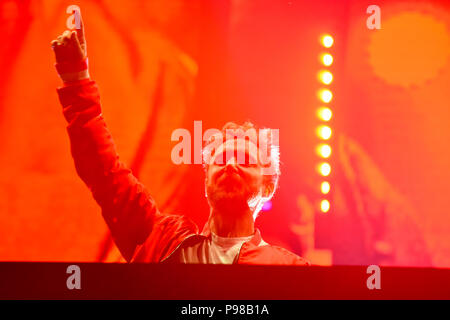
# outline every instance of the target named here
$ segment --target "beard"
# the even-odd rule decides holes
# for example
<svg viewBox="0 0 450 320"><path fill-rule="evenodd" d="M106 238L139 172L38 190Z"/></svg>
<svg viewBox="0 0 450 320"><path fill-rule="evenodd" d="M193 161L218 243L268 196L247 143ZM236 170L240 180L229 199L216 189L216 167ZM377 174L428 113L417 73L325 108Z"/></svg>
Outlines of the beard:
<svg viewBox="0 0 450 320"><path fill-rule="evenodd" d="M250 209L249 202L259 194L257 186L247 184L238 174L223 174L214 184L207 184L206 191L209 203L215 209L221 212L226 212L230 215L238 215L239 213L246 212Z"/></svg>

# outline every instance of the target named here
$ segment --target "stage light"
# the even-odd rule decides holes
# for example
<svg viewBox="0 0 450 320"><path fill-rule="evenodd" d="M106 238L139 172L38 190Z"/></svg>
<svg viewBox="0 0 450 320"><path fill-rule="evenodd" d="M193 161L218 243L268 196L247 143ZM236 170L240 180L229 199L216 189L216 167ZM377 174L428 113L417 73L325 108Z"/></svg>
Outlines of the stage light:
<svg viewBox="0 0 450 320"><path fill-rule="evenodd" d="M317 128L317 134L321 139L326 140L330 139L332 132L331 128L325 125L322 125Z"/></svg>
<svg viewBox="0 0 450 320"><path fill-rule="evenodd" d="M323 64L323 65L327 66L331 66L333 62L333 56L330 54L326 53L321 56L321 60Z"/></svg>
<svg viewBox="0 0 450 320"><path fill-rule="evenodd" d="M321 144L317 147L316 151L320 157L324 158L328 158L331 154L331 147L327 144Z"/></svg>
<svg viewBox="0 0 450 320"><path fill-rule="evenodd" d="M321 192L324 194L328 194L331 188L330 185L330 183L326 181L323 181L321 184Z"/></svg>
<svg viewBox="0 0 450 320"><path fill-rule="evenodd" d="M319 157L322 158L316 165L316 170L321 177L328 177L331 173L331 165L327 162L322 160L328 159L332 153L332 148L330 142L326 142L322 140L329 140L332 135L332 130L330 125L320 124L316 129L316 134L322 142L316 146L316 152ZM333 115L331 108L324 105L330 103L333 98L333 92L325 87L322 87L317 92L317 97L323 104L317 110L317 117L321 123L330 121ZM321 84L330 85L334 79L334 74L325 68L318 72L317 77ZM329 52L323 52L318 56L322 66L328 67L332 65L334 61L334 57ZM329 48L333 46L334 40L332 36L328 34L320 36L320 42L324 47ZM322 181L320 185L320 190L323 196L330 192L331 186L329 181ZM330 201L325 199L320 199L320 210L323 214L330 210Z"/></svg>
<svg viewBox="0 0 450 320"><path fill-rule="evenodd" d="M326 103L329 103L332 99L333 96L331 91L327 89L320 89L318 93L320 100Z"/></svg>
<svg viewBox="0 0 450 320"><path fill-rule="evenodd" d="M329 201L324 199L324 200L321 201L320 206L321 211L324 213L328 212L330 208L330 204Z"/></svg>
<svg viewBox="0 0 450 320"><path fill-rule="evenodd" d="M333 76L331 72L327 71L323 71L319 72L319 78L321 82L327 85L329 85L333 80Z"/></svg>
<svg viewBox="0 0 450 320"><path fill-rule="evenodd" d="M266 201L261 209L263 211L268 211L272 209L272 201L268 200L270 201Z"/></svg>
<svg viewBox="0 0 450 320"><path fill-rule="evenodd" d="M322 37L322 45L327 48L330 48L333 44L334 40L332 36L328 35L326 35Z"/></svg>
<svg viewBox="0 0 450 320"><path fill-rule="evenodd" d="M321 162L318 167L319 173L323 176L328 176L331 172L331 166L326 162Z"/></svg>
<svg viewBox="0 0 450 320"><path fill-rule="evenodd" d="M330 108L324 107L320 107L317 112L317 116L322 120L325 121L329 121L332 117L332 112Z"/></svg>

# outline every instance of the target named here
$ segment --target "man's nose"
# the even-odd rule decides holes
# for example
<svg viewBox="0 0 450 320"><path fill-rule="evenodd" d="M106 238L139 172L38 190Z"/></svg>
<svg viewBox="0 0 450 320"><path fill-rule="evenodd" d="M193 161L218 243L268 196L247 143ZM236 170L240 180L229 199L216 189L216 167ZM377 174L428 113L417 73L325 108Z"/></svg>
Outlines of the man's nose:
<svg viewBox="0 0 450 320"><path fill-rule="evenodd" d="M233 171L237 172L238 171L237 166L237 162L236 157L233 156L228 159L226 163L226 171Z"/></svg>
<svg viewBox="0 0 450 320"><path fill-rule="evenodd" d="M229 165L236 165L237 163L236 158L237 157L233 156L229 158L226 163L227 167Z"/></svg>

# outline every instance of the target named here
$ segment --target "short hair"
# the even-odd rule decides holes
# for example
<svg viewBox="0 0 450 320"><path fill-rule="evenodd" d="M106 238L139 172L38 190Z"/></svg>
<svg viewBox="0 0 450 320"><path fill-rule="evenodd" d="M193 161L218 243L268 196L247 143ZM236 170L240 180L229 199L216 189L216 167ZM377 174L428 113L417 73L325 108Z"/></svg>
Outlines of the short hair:
<svg viewBox="0 0 450 320"><path fill-rule="evenodd" d="M256 140L252 139L252 135L248 134L243 137L249 137L249 140L256 144L259 152L261 146L260 142L264 142L267 147L267 152L269 153L270 165L273 169L272 174L265 175L264 183L272 183L274 186L272 194L264 200L267 201L271 199L278 184L279 177L281 173L280 170L280 158L279 145L273 143L273 134L272 129L266 128L258 128L252 123L247 121L240 125L234 122L229 122L224 125L221 131L216 130L216 134L212 134L204 143L202 154L202 163L206 174L209 167L209 162L214 154L215 150L212 142L216 139L222 139L221 145L231 138L235 138L236 136L227 135L227 132L233 131L234 132L238 131L245 132L252 130L256 133L260 130L267 130L267 135L261 135L255 134ZM266 141L260 141L261 138Z"/></svg>

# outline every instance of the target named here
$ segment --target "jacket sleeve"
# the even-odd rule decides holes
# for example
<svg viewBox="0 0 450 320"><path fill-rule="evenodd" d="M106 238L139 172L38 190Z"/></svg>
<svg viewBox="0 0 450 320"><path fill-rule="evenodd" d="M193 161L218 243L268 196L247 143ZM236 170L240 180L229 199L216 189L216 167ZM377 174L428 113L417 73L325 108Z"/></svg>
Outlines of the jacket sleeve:
<svg viewBox="0 0 450 320"><path fill-rule="evenodd" d="M145 188L133 175L131 171L119 159L113 140L102 115L98 88L95 82L90 80L62 87L57 90L63 109L64 116L68 123L67 130L69 135L72 155L77 173L91 191L97 203L101 206L102 214L121 253L127 261L131 261L138 247L144 243L154 228L155 223L161 216L154 201Z"/></svg>

